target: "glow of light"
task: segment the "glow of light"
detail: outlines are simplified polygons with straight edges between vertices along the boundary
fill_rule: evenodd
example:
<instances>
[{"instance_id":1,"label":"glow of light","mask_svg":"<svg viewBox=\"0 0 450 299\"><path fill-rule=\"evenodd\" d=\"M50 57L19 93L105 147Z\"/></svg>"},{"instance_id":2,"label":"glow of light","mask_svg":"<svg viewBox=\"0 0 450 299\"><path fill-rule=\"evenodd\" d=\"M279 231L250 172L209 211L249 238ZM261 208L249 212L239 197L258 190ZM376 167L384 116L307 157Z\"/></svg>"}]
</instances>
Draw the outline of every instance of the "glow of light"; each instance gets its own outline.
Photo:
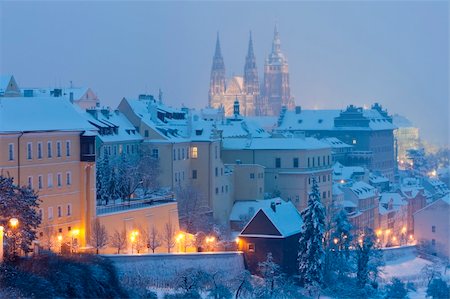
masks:
<instances>
[{"instance_id":1,"label":"glow of light","mask_svg":"<svg viewBox=\"0 0 450 299\"><path fill-rule=\"evenodd\" d=\"M177 235L176 240L178 242L179 242L184 238L184 234L182 233L181 233Z\"/></svg>"},{"instance_id":2,"label":"glow of light","mask_svg":"<svg viewBox=\"0 0 450 299\"><path fill-rule=\"evenodd\" d=\"M205 237L207 238L205 239L207 243L210 243L215 241L215 237L213 236L209 237Z\"/></svg>"},{"instance_id":3,"label":"glow of light","mask_svg":"<svg viewBox=\"0 0 450 299\"><path fill-rule=\"evenodd\" d=\"M412 240L413 239L413 235L409 235L409 239Z\"/></svg>"},{"instance_id":4,"label":"glow of light","mask_svg":"<svg viewBox=\"0 0 450 299\"><path fill-rule=\"evenodd\" d=\"M75 236L79 235L80 231L79 229L75 229L72 231L72 235Z\"/></svg>"},{"instance_id":5,"label":"glow of light","mask_svg":"<svg viewBox=\"0 0 450 299\"><path fill-rule=\"evenodd\" d=\"M19 220L16 218L12 218L9 220L9 224L14 228L19 224Z\"/></svg>"},{"instance_id":6,"label":"glow of light","mask_svg":"<svg viewBox=\"0 0 450 299\"><path fill-rule=\"evenodd\" d=\"M403 234L406 233L407 228L405 227L407 226L403 226L402 231Z\"/></svg>"},{"instance_id":7,"label":"glow of light","mask_svg":"<svg viewBox=\"0 0 450 299\"><path fill-rule=\"evenodd\" d=\"M364 242L362 241L364 240L360 239L357 241L362 244Z\"/></svg>"},{"instance_id":8,"label":"glow of light","mask_svg":"<svg viewBox=\"0 0 450 299\"><path fill-rule=\"evenodd\" d=\"M62 240L62 235L58 235L57 238L60 243Z\"/></svg>"},{"instance_id":9,"label":"glow of light","mask_svg":"<svg viewBox=\"0 0 450 299\"><path fill-rule=\"evenodd\" d=\"M394 236L392 239L394 242L398 239Z\"/></svg>"},{"instance_id":10,"label":"glow of light","mask_svg":"<svg viewBox=\"0 0 450 299\"><path fill-rule=\"evenodd\" d=\"M390 228L389 230L388 228L385 232L386 235L389 235L391 232Z\"/></svg>"},{"instance_id":11,"label":"glow of light","mask_svg":"<svg viewBox=\"0 0 450 299\"><path fill-rule=\"evenodd\" d=\"M4 229L4 227L2 226L0 226L0 233L2 233Z\"/></svg>"},{"instance_id":12,"label":"glow of light","mask_svg":"<svg viewBox=\"0 0 450 299\"><path fill-rule=\"evenodd\" d=\"M379 228L376 232L377 237L378 236L382 235L382 230L380 229Z\"/></svg>"},{"instance_id":13,"label":"glow of light","mask_svg":"<svg viewBox=\"0 0 450 299\"><path fill-rule=\"evenodd\" d=\"M342 179L341 181L340 179L340 183L343 184L345 183L345 180Z\"/></svg>"},{"instance_id":14,"label":"glow of light","mask_svg":"<svg viewBox=\"0 0 450 299\"><path fill-rule=\"evenodd\" d=\"M237 236L235 240L236 244L239 244L240 242L240 238L238 237Z\"/></svg>"}]
</instances>

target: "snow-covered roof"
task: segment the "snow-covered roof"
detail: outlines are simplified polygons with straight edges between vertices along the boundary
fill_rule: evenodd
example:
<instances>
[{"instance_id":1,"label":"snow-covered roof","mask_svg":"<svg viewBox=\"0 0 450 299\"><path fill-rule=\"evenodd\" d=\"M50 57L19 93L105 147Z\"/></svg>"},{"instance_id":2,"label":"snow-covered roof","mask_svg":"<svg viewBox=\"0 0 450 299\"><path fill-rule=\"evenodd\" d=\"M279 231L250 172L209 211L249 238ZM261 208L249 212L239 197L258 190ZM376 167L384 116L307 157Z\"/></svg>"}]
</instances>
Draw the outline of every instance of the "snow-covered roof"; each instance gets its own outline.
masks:
<instances>
[{"instance_id":1,"label":"snow-covered roof","mask_svg":"<svg viewBox=\"0 0 450 299\"><path fill-rule=\"evenodd\" d=\"M276 116L250 116L246 117L247 120L252 121L265 130L271 132L277 125L278 117Z\"/></svg>"},{"instance_id":2,"label":"snow-covered roof","mask_svg":"<svg viewBox=\"0 0 450 299\"><path fill-rule=\"evenodd\" d=\"M342 180L347 181L352 179L354 175L358 174L359 175L363 175L365 174L365 170L363 167L359 166L343 166L341 163L337 162L333 165L333 180L338 181Z\"/></svg>"},{"instance_id":3,"label":"snow-covered roof","mask_svg":"<svg viewBox=\"0 0 450 299\"><path fill-rule=\"evenodd\" d=\"M244 232L249 223L252 221L259 211L263 212L268 218L280 233L282 237L288 237L292 235L296 234L300 232L303 224L302 218L299 212L291 202L286 202L282 201L281 203L276 205L275 211L270 207L264 207L257 211L253 217L242 231L241 236L243 231ZM242 235L245 236L245 234Z\"/></svg>"},{"instance_id":4,"label":"snow-covered roof","mask_svg":"<svg viewBox=\"0 0 450 299\"><path fill-rule=\"evenodd\" d=\"M4 74L2 75L0 75L0 92L4 92L7 89L8 85L12 79L12 75L8 75Z\"/></svg>"},{"instance_id":5,"label":"snow-covered roof","mask_svg":"<svg viewBox=\"0 0 450 299\"><path fill-rule=\"evenodd\" d=\"M349 189L355 194L357 198L362 199L373 197L378 195L377 193L377 189L370 185L364 182L360 181L355 183Z\"/></svg>"},{"instance_id":6,"label":"snow-covered roof","mask_svg":"<svg viewBox=\"0 0 450 299\"><path fill-rule=\"evenodd\" d=\"M380 205L388 204L391 202L392 202L393 208L394 210L398 210L401 206L407 205L407 203L404 199L399 193L393 192L384 192L380 194L380 199L379 201Z\"/></svg>"},{"instance_id":7,"label":"snow-covered roof","mask_svg":"<svg viewBox=\"0 0 450 299\"><path fill-rule=\"evenodd\" d=\"M349 148L353 147L353 146L346 143L335 137L327 137L329 138L325 138L319 139L322 141L326 143L332 147L333 148Z\"/></svg>"},{"instance_id":8,"label":"snow-covered roof","mask_svg":"<svg viewBox=\"0 0 450 299\"><path fill-rule=\"evenodd\" d=\"M383 176L374 174L371 173L369 177L370 183L375 184L377 184L389 182L389 179Z\"/></svg>"},{"instance_id":9,"label":"snow-covered roof","mask_svg":"<svg viewBox=\"0 0 450 299\"><path fill-rule=\"evenodd\" d=\"M223 148L230 150L236 149L259 150L302 150L319 149L323 149L330 148L328 145L315 138L254 138L250 139L240 138L227 138L223 140Z\"/></svg>"},{"instance_id":10,"label":"snow-covered roof","mask_svg":"<svg viewBox=\"0 0 450 299\"><path fill-rule=\"evenodd\" d=\"M91 110L93 114L86 112L82 113L85 118L92 124L97 127L104 128L117 128L116 132L112 132L111 134L99 134L98 137L104 142L122 142L139 141L143 140L142 136L138 133L136 129L126 117L122 113L117 110L113 111L106 109L94 109L96 110ZM93 115L94 113L96 117Z\"/></svg>"},{"instance_id":11,"label":"snow-covered roof","mask_svg":"<svg viewBox=\"0 0 450 299\"><path fill-rule=\"evenodd\" d=\"M294 110L286 111L281 120L281 123L278 128L279 131L288 130L300 131L307 130L323 131L338 130L390 130L395 129L395 126L384 116L376 109L362 109L362 116L370 121L368 127L359 126L351 127L335 127L334 122L335 118L339 117L342 111L340 110L302 110L298 113Z\"/></svg>"},{"instance_id":12,"label":"snow-covered roof","mask_svg":"<svg viewBox=\"0 0 450 299\"><path fill-rule=\"evenodd\" d=\"M31 98L16 97L12 98L0 98L0 132L40 131L85 131L87 130L96 131L96 128L89 124L87 120L78 113L70 102L56 98Z\"/></svg>"},{"instance_id":13,"label":"snow-covered roof","mask_svg":"<svg viewBox=\"0 0 450 299\"><path fill-rule=\"evenodd\" d=\"M413 125L411 121L405 117L401 115L397 114L395 114L392 116L393 122L393 124L400 128L405 127L413 127Z\"/></svg>"}]
</instances>

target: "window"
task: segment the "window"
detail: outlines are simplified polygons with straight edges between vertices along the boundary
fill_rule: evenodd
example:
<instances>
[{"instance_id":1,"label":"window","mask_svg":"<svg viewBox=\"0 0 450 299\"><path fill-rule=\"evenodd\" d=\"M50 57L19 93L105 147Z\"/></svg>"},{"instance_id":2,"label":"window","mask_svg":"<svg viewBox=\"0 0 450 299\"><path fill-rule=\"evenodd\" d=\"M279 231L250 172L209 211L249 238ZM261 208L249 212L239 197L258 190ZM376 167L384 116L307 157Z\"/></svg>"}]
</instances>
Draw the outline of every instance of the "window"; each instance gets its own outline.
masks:
<instances>
[{"instance_id":1,"label":"window","mask_svg":"<svg viewBox=\"0 0 450 299\"><path fill-rule=\"evenodd\" d=\"M53 207L49 207L48 210L48 219L53 219Z\"/></svg>"},{"instance_id":2,"label":"window","mask_svg":"<svg viewBox=\"0 0 450 299\"><path fill-rule=\"evenodd\" d=\"M192 179L197 179L197 170L192 170Z\"/></svg>"},{"instance_id":3,"label":"window","mask_svg":"<svg viewBox=\"0 0 450 299\"><path fill-rule=\"evenodd\" d=\"M182 148L182 158L184 161L185 157L185 150L186 149Z\"/></svg>"},{"instance_id":4,"label":"window","mask_svg":"<svg viewBox=\"0 0 450 299\"><path fill-rule=\"evenodd\" d=\"M149 131L147 130L144 131L144 136L147 137L149 137Z\"/></svg>"},{"instance_id":5,"label":"window","mask_svg":"<svg viewBox=\"0 0 450 299\"><path fill-rule=\"evenodd\" d=\"M319 167L321 165L320 161L320 157L317 157L317 163Z\"/></svg>"},{"instance_id":6,"label":"window","mask_svg":"<svg viewBox=\"0 0 450 299\"><path fill-rule=\"evenodd\" d=\"M69 233L71 230L71 226L67 226L69 227L67 229Z\"/></svg>"},{"instance_id":7,"label":"window","mask_svg":"<svg viewBox=\"0 0 450 299\"><path fill-rule=\"evenodd\" d=\"M218 177L218 167L215 167L215 176Z\"/></svg>"},{"instance_id":8,"label":"window","mask_svg":"<svg viewBox=\"0 0 450 299\"><path fill-rule=\"evenodd\" d=\"M38 144L37 153L37 157L38 159L42 159L42 144L40 141Z\"/></svg>"},{"instance_id":9,"label":"window","mask_svg":"<svg viewBox=\"0 0 450 299\"><path fill-rule=\"evenodd\" d=\"M43 189L43 179L42 175L39 175L38 178L38 189Z\"/></svg>"},{"instance_id":10,"label":"window","mask_svg":"<svg viewBox=\"0 0 450 299\"><path fill-rule=\"evenodd\" d=\"M58 231L60 233L62 233L62 228L59 228Z\"/></svg>"},{"instance_id":11,"label":"window","mask_svg":"<svg viewBox=\"0 0 450 299\"><path fill-rule=\"evenodd\" d=\"M357 142L356 138L355 140L354 138L352 141L352 145L353 143L355 145Z\"/></svg>"},{"instance_id":12,"label":"window","mask_svg":"<svg viewBox=\"0 0 450 299\"><path fill-rule=\"evenodd\" d=\"M325 156L323 156L323 160L322 158L323 162L322 165L325 166L326 165L325 160Z\"/></svg>"},{"instance_id":13,"label":"window","mask_svg":"<svg viewBox=\"0 0 450 299\"><path fill-rule=\"evenodd\" d=\"M71 145L70 147L71 143L68 139L66 142L66 155L68 158L71 154L71 150L70 152L71 147Z\"/></svg>"},{"instance_id":14,"label":"window","mask_svg":"<svg viewBox=\"0 0 450 299\"><path fill-rule=\"evenodd\" d=\"M255 252L255 244L253 243L248 243L248 252Z\"/></svg>"},{"instance_id":15,"label":"window","mask_svg":"<svg viewBox=\"0 0 450 299\"><path fill-rule=\"evenodd\" d=\"M293 166L294 168L298 168L299 166L299 159L298 158L294 158L293 161Z\"/></svg>"},{"instance_id":16,"label":"window","mask_svg":"<svg viewBox=\"0 0 450 299\"><path fill-rule=\"evenodd\" d=\"M14 144L10 143L8 146L9 157L9 161L13 161L14 159Z\"/></svg>"},{"instance_id":17,"label":"window","mask_svg":"<svg viewBox=\"0 0 450 299\"><path fill-rule=\"evenodd\" d=\"M327 161L327 165L330 165L330 157L328 154Z\"/></svg>"},{"instance_id":18,"label":"window","mask_svg":"<svg viewBox=\"0 0 450 299\"><path fill-rule=\"evenodd\" d=\"M299 195L296 195L295 198L295 200L298 204L299 200Z\"/></svg>"},{"instance_id":19,"label":"window","mask_svg":"<svg viewBox=\"0 0 450 299\"><path fill-rule=\"evenodd\" d=\"M117 155L117 146L115 146L114 145L113 150L114 155Z\"/></svg>"},{"instance_id":20,"label":"window","mask_svg":"<svg viewBox=\"0 0 450 299\"><path fill-rule=\"evenodd\" d=\"M308 156L307 161L308 169L310 166L310 159Z\"/></svg>"},{"instance_id":21,"label":"window","mask_svg":"<svg viewBox=\"0 0 450 299\"><path fill-rule=\"evenodd\" d=\"M324 174L322 180L324 182L326 182L326 176Z\"/></svg>"},{"instance_id":22,"label":"window","mask_svg":"<svg viewBox=\"0 0 450 299\"><path fill-rule=\"evenodd\" d=\"M281 168L281 158L275 158L275 167L277 168Z\"/></svg>"},{"instance_id":23,"label":"window","mask_svg":"<svg viewBox=\"0 0 450 299\"><path fill-rule=\"evenodd\" d=\"M63 174L59 173L57 175L57 186L60 187L62 186L62 175Z\"/></svg>"},{"instance_id":24,"label":"window","mask_svg":"<svg viewBox=\"0 0 450 299\"><path fill-rule=\"evenodd\" d=\"M180 160L181 160L180 149L179 147L177 150L177 159Z\"/></svg>"},{"instance_id":25,"label":"window","mask_svg":"<svg viewBox=\"0 0 450 299\"><path fill-rule=\"evenodd\" d=\"M215 191L215 193L218 194L219 192L219 190L216 186Z\"/></svg>"},{"instance_id":26,"label":"window","mask_svg":"<svg viewBox=\"0 0 450 299\"><path fill-rule=\"evenodd\" d=\"M157 149L152 149L152 157L158 159L159 157L159 150Z\"/></svg>"},{"instance_id":27,"label":"window","mask_svg":"<svg viewBox=\"0 0 450 299\"><path fill-rule=\"evenodd\" d=\"M50 173L48 175L48 185L47 183L48 188L54 187L53 186L53 175L54 174Z\"/></svg>"},{"instance_id":28,"label":"window","mask_svg":"<svg viewBox=\"0 0 450 299\"><path fill-rule=\"evenodd\" d=\"M218 146L215 146L215 159L218 159Z\"/></svg>"},{"instance_id":29,"label":"window","mask_svg":"<svg viewBox=\"0 0 450 299\"><path fill-rule=\"evenodd\" d=\"M41 219L43 219L43 210L41 209L39 209L38 212Z\"/></svg>"},{"instance_id":30,"label":"window","mask_svg":"<svg viewBox=\"0 0 450 299\"><path fill-rule=\"evenodd\" d=\"M255 178L255 174L254 173L250 173L250 179L254 179Z\"/></svg>"},{"instance_id":31,"label":"window","mask_svg":"<svg viewBox=\"0 0 450 299\"><path fill-rule=\"evenodd\" d=\"M71 184L71 172L67 172L66 175L66 185L70 186Z\"/></svg>"},{"instance_id":32,"label":"window","mask_svg":"<svg viewBox=\"0 0 450 299\"><path fill-rule=\"evenodd\" d=\"M57 141L56 146L57 144L57 157L61 157L61 141Z\"/></svg>"},{"instance_id":33,"label":"window","mask_svg":"<svg viewBox=\"0 0 450 299\"><path fill-rule=\"evenodd\" d=\"M61 206L58 206L57 209L57 214L59 218L62 217L62 210Z\"/></svg>"},{"instance_id":34,"label":"window","mask_svg":"<svg viewBox=\"0 0 450 299\"><path fill-rule=\"evenodd\" d=\"M226 185L225 188L226 193L228 193L228 185Z\"/></svg>"},{"instance_id":35,"label":"window","mask_svg":"<svg viewBox=\"0 0 450 299\"><path fill-rule=\"evenodd\" d=\"M312 167L315 167L315 157L312 157Z\"/></svg>"},{"instance_id":36,"label":"window","mask_svg":"<svg viewBox=\"0 0 450 299\"><path fill-rule=\"evenodd\" d=\"M178 173L175 173L175 182L179 181L178 180Z\"/></svg>"},{"instance_id":37,"label":"window","mask_svg":"<svg viewBox=\"0 0 450 299\"><path fill-rule=\"evenodd\" d=\"M194 159L197 159L198 157L198 149L195 145L194 147L192 147L191 157Z\"/></svg>"},{"instance_id":38,"label":"window","mask_svg":"<svg viewBox=\"0 0 450 299\"><path fill-rule=\"evenodd\" d=\"M432 232L435 233L436 232L436 228L433 224L432 228Z\"/></svg>"},{"instance_id":39,"label":"window","mask_svg":"<svg viewBox=\"0 0 450 299\"><path fill-rule=\"evenodd\" d=\"M27 144L27 159L31 160L32 158L32 143L30 142L28 143Z\"/></svg>"},{"instance_id":40,"label":"window","mask_svg":"<svg viewBox=\"0 0 450 299\"><path fill-rule=\"evenodd\" d=\"M187 147L186 152L186 158L189 159L189 147Z\"/></svg>"},{"instance_id":41,"label":"window","mask_svg":"<svg viewBox=\"0 0 450 299\"><path fill-rule=\"evenodd\" d=\"M221 187L221 192L224 193L224 186Z\"/></svg>"},{"instance_id":42,"label":"window","mask_svg":"<svg viewBox=\"0 0 450 299\"><path fill-rule=\"evenodd\" d=\"M28 187L33 188L33 178L34 177L30 176L28 178Z\"/></svg>"},{"instance_id":43,"label":"window","mask_svg":"<svg viewBox=\"0 0 450 299\"><path fill-rule=\"evenodd\" d=\"M48 156L47 154L48 158L52 158L52 145L51 141L48 141L47 146L47 150Z\"/></svg>"},{"instance_id":44,"label":"window","mask_svg":"<svg viewBox=\"0 0 450 299\"><path fill-rule=\"evenodd\" d=\"M173 149L173 160L176 161L176 149Z\"/></svg>"},{"instance_id":45,"label":"window","mask_svg":"<svg viewBox=\"0 0 450 299\"><path fill-rule=\"evenodd\" d=\"M71 204L68 204L67 207L67 216L70 216L72 211L71 206Z\"/></svg>"},{"instance_id":46,"label":"window","mask_svg":"<svg viewBox=\"0 0 450 299\"><path fill-rule=\"evenodd\" d=\"M130 152L130 148L128 144L126 146L126 153L129 154Z\"/></svg>"},{"instance_id":47,"label":"window","mask_svg":"<svg viewBox=\"0 0 450 299\"><path fill-rule=\"evenodd\" d=\"M436 243L435 239L433 239L432 238L431 243L434 247L436 244Z\"/></svg>"},{"instance_id":48,"label":"window","mask_svg":"<svg viewBox=\"0 0 450 299\"><path fill-rule=\"evenodd\" d=\"M327 192L323 191L322 198L325 199L326 197L326 193Z\"/></svg>"}]
</instances>

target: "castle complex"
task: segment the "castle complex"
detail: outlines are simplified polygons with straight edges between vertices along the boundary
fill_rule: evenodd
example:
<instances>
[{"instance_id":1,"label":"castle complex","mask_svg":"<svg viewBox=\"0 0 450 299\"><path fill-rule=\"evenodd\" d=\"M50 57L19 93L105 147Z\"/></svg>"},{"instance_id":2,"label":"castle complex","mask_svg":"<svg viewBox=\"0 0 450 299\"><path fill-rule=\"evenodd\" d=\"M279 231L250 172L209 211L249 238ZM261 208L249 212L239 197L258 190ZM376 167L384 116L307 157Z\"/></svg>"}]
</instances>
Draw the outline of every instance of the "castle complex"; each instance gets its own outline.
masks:
<instances>
[{"instance_id":1,"label":"castle complex","mask_svg":"<svg viewBox=\"0 0 450 299\"><path fill-rule=\"evenodd\" d=\"M224 60L221 51L219 36L217 38L215 52L211 72L209 94L209 106L215 108L223 108L226 115L232 115L234 102L238 100L240 107L240 114L248 116L271 115L278 116L283 106L289 109L293 109L295 105L294 101L290 94L288 62L281 51L281 44L277 27L275 27L271 53L267 57L264 68L264 80L262 85L260 85L256 63L256 59L254 54L252 37L250 32L248 51L246 56L243 76L234 76L231 78L226 78Z\"/></svg>"}]
</instances>

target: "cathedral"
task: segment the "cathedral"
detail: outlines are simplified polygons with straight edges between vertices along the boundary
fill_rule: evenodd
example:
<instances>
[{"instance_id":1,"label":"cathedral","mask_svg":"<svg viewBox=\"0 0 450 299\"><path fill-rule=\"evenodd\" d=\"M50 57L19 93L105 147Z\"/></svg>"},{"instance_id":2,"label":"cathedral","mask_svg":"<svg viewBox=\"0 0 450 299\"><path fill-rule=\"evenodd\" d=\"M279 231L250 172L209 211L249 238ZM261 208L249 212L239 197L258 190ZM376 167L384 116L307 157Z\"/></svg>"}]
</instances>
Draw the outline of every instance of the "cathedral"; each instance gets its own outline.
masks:
<instances>
[{"instance_id":1,"label":"cathedral","mask_svg":"<svg viewBox=\"0 0 450 299\"><path fill-rule=\"evenodd\" d=\"M272 50L265 62L264 69L264 77L263 84L260 85L256 63L256 59L254 54L252 37L250 33L247 55L245 61L244 72L244 76L234 76L226 79L225 66L220 46L219 35L217 39L211 72L209 94L209 106L215 108L223 108L227 116L233 115L233 109L235 101L239 102L240 114L247 116L263 116L267 115L278 116L283 106L289 109L293 109L295 105L294 101L290 94L288 63L281 51L279 34L276 26L272 45Z\"/></svg>"}]
</instances>

